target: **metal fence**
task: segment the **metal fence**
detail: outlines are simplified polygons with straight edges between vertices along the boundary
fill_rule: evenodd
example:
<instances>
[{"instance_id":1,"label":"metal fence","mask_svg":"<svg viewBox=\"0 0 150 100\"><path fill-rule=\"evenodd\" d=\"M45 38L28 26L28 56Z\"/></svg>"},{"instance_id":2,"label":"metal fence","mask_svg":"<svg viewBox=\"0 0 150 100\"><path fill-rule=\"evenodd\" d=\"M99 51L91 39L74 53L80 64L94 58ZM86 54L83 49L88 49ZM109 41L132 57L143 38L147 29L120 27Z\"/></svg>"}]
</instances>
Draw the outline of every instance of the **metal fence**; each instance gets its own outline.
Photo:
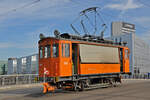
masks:
<instances>
[{"instance_id":1,"label":"metal fence","mask_svg":"<svg viewBox=\"0 0 150 100\"><path fill-rule=\"evenodd\" d=\"M135 74L131 75L126 75L122 76L122 78L127 79L150 79L150 75L148 74Z\"/></svg>"},{"instance_id":2,"label":"metal fence","mask_svg":"<svg viewBox=\"0 0 150 100\"><path fill-rule=\"evenodd\" d=\"M12 85L27 84L35 83L39 83L42 82L39 77L38 74L23 74L21 75L0 75L0 88L1 86Z\"/></svg>"},{"instance_id":3,"label":"metal fence","mask_svg":"<svg viewBox=\"0 0 150 100\"><path fill-rule=\"evenodd\" d=\"M13 85L26 84L38 83L45 82L46 78L46 77L42 79L41 80L38 74L20 74L18 75L0 75L0 87L9 85ZM136 74L132 75L127 75L121 77L124 79L150 79L150 74Z\"/></svg>"}]
</instances>

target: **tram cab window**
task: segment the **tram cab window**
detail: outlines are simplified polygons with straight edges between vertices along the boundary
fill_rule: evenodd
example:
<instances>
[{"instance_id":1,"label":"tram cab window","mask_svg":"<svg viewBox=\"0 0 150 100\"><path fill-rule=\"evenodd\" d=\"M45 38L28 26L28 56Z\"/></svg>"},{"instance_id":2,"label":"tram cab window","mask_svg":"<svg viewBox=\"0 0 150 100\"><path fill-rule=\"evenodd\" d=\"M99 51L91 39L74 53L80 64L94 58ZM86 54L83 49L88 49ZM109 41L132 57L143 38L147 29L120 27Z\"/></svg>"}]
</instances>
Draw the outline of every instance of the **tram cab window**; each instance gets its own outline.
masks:
<instances>
[{"instance_id":1,"label":"tram cab window","mask_svg":"<svg viewBox=\"0 0 150 100\"><path fill-rule=\"evenodd\" d=\"M47 58L47 48L46 46L44 50L46 51L44 51L45 55L44 53L44 58Z\"/></svg>"},{"instance_id":2,"label":"tram cab window","mask_svg":"<svg viewBox=\"0 0 150 100\"><path fill-rule=\"evenodd\" d=\"M57 44L53 44L53 57L58 57L59 55L59 47L58 49L59 45Z\"/></svg>"},{"instance_id":3,"label":"tram cab window","mask_svg":"<svg viewBox=\"0 0 150 100\"><path fill-rule=\"evenodd\" d=\"M40 58L43 58L43 47L40 47L39 51L40 55Z\"/></svg>"},{"instance_id":4,"label":"tram cab window","mask_svg":"<svg viewBox=\"0 0 150 100\"><path fill-rule=\"evenodd\" d=\"M50 57L51 53L50 45L46 46L45 47L45 56L44 54L45 58L46 58Z\"/></svg>"},{"instance_id":5,"label":"tram cab window","mask_svg":"<svg viewBox=\"0 0 150 100\"><path fill-rule=\"evenodd\" d=\"M66 43L64 44L62 44L62 56L65 57L70 57L70 44Z\"/></svg>"},{"instance_id":6,"label":"tram cab window","mask_svg":"<svg viewBox=\"0 0 150 100\"><path fill-rule=\"evenodd\" d=\"M47 51L48 57L51 57L51 46L50 45L46 47L49 49Z\"/></svg>"}]
</instances>

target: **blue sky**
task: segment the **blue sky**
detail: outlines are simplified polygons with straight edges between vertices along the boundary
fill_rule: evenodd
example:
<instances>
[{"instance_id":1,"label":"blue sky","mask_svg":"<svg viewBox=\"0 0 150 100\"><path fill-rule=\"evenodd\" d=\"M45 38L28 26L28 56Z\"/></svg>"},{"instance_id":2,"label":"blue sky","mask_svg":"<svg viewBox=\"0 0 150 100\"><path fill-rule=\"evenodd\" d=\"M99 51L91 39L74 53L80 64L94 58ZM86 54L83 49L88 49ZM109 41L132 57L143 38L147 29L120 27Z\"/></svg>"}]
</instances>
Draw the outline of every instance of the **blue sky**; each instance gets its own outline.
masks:
<instances>
[{"instance_id":1,"label":"blue sky","mask_svg":"<svg viewBox=\"0 0 150 100\"><path fill-rule=\"evenodd\" d=\"M150 42L150 12L149 14L150 6L150 1L148 0L0 0L0 60L5 59L5 60L10 57L18 57L25 56L36 53L38 52L37 45L39 38L39 33L43 33L47 36L52 35L54 30L58 29L62 34L63 32L74 33L71 28L70 25L73 21L79 14L79 12L86 8L91 7L99 7L101 8L99 12L104 20L107 26L108 27L106 33L105 31L105 35L107 38L110 34L110 25L112 21L123 21L135 24L136 26L136 32L137 36L142 37L145 41Z\"/></svg>"}]
</instances>

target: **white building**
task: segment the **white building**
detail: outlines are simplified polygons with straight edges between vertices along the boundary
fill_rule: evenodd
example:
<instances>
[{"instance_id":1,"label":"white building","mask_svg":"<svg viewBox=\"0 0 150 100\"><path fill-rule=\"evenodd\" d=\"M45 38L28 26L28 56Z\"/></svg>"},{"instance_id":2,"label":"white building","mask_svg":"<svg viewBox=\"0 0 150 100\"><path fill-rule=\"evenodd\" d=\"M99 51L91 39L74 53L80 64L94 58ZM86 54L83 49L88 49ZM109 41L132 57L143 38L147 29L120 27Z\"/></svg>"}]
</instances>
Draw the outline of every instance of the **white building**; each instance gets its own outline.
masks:
<instances>
[{"instance_id":1,"label":"white building","mask_svg":"<svg viewBox=\"0 0 150 100\"><path fill-rule=\"evenodd\" d=\"M38 74L38 54L33 54L33 55L17 58L9 58L8 61L8 74Z\"/></svg>"},{"instance_id":2,"label":"white building","mask_svg":"<svg viewBox=\"0 0 150 100\"><path fill-rule=\"evenodd\" d=\"M118 42L123 41L121 42L126 41L127 43L127 45L130 49L130 70L132 73L132 74L149 73L150 71L150 46L140 38L136 36L135 29L135 25L127 23L121 22L112 22L112 26L111 39Z\"/></svg>"},{"instance_id":3,"label":"white building","mask_svg":"<svg viewBox=\"0 0 150 100\"><path fill-rule=\"evenodd\" d=\"M17 58L8 58L8 70L7 74L16 74L17 72Z\"/></svg>"},{"instance_id":4,"label":"white building","mask_svg":"<svg viewBox=\"0 0 150 100\"><path fill-rule=\"evenodd\" d=\"M28 74L38 74L38 54L34 54L34 55L27 56L27 66L26 66L28 70L27 71Z\"/></svg>"},{"instance_id":5,"label":"white building","mask_svg":"<svg viewBox=\"0 0 150 100\"><path fill-rule=\"evenodd\" d=\"M119 36L125 34L135 33L135 25L133 24L128 23L124 22L112 22L111 27L111 36Z\"/></svg>"},{"instance_id":6,"label":"white building","mask_svg":"<svg viewBox=\"0 0 150 100\"><path fill-rule=\"evenodd\" d=\"M20 57L22 58L17 58L17 69L18 69L17 73L20 74L26 74L27 72L27 68L26 66L27 64L26 65L27 61L26 60L28 59L25 57Z\"/></svg>"}]
</instances>

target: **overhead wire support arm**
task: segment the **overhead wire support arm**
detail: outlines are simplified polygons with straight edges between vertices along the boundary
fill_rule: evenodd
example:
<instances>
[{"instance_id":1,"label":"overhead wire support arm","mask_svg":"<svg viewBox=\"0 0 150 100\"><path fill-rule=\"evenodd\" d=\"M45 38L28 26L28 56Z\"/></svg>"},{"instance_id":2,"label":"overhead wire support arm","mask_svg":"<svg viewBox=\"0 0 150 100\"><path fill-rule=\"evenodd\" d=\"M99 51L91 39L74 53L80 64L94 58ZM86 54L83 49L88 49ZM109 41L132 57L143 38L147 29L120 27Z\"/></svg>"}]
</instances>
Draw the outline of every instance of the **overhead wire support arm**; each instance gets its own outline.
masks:
<instances>
[{"instance_id":1,"label":"overhead wire support arm","mask_svg":"<svg viewBox=\"0 0 150 100\"><path fill-rule=\"evenodd\" d=\"M91 22L90 18L86 15L87 12L91 12L92 11L96 12L98 10L95 10L99 7L90 7L92 8L88 8L80 12L80 16L84 15L88 20L93 27L95 27L95 25Z\"/></svg>"},{"instance_id":2,"label":"overhead wire support arm","mask_svg":"<svg viewBox=\"0 0 150 100\"><path fill-rule=\"evenodd\" d=\"M98 7L90 7L92 8L88 8L80 12L80 15L83 16L84 15L88 20L91 25L94 29L94 31L93 35L95 35L97 31L97 24L96 15ZM88 12L95 12L95 20L94 24L93 24L87 14L86 16L87 11Z\"/></svg>"},{"instance_id":3,"label":"overhead wire support arm","mask_svg":"<svg viewBox=\"0 0 150 100\"><path fill-rule=\"evenodd\" d=\"M103 19L97 11L96 12L98 16L105 25L105 23Z\"/></svg>"},{"instance_id":4,"label":"overhead wire support arm","mask_svg":"<svg viewBox=\"0 0 150 100\"><path fill-rule=\"evenodd\" d=\"M103 29L100 34L101 36L101 38L103 38L105 30L107 29L107 25L105 23L103 19L97 11L96 10L97 16L98 14L99 20L100 18L103 23L102 25Z\"/></svg>"},{"instance_id":5,"label":"overhead wire support arm","mask_svg":"<svg viewBox=\"0 0 150 100\"><path fill-rule=\"evenodd\" d=\"M86 14L83 15L88 19L90 24L92 25L90 26L96 27L94 25Z\"/></svg>"},{"instance_id":6,"label":"overhead wire support arm","mask_svg":"<svg viewBox=\"0 0 150 100\"><path fill-rule=\"evenodd\" d=\"M96 14L96 9L95 11L95 29L94 36L96 34L97 30L97 25Z\"/></svg>"},{"instance_id":7,"label":"overhead wire support arm","mask_svg":"<svg viewBox=\"0 0 150 100\"><path fill-rule=\"evenodd\" d=\"M83 20L81 20L81 24L83 29L86 35L87 33L88 35L88 32L84 25Z\"/></svg>"},{"instance_id":8,"label":"overhead wire support arm","mask_svg":"<svg viewBox=\"0 0 150 100\"><path fill-rule=\"evenodd\" d=\"M93 11L97 11L95 10L99 7L90 7L92 8L88 8L80 12L81 15L83 15L87 12Z\"/></svg>"},{"instance_id":9,"label":"overhead wire support arm","mask_svg":"<svg viewBox=\"0 0 150 100\"><path fill-rule=\"evenodd\" d=\"M106 24L104 24L101 26L105 28L101 31L100 36L101 34L101 38L103 38L104 34L104 33L107 27Z\"/></svg>"},{"instance_id":10,"label":"overhead wire support arm","mask_svg":"<svg viewBox=\"0 0 150 100\"><path fill-rule=\"evenodd\" d=\"M80 35L80 34L77 30L73 25L73 23L79 19L81 15L80 15L74 20L73 20L72 24L70 24L71 27L75 33L75 34Z\"/></svg>"},{"instance_id":11,"label":"overhead wire support arm","mask_svg":"<svg viewBox=\"0 0 150 100\"><path fill-rule=\"evenodd\" d=\"M97 37L101 38L99 37L103 38L104 33L107 27L104 21L101 17L99 13L98 14L98 9L101 9L98 7L90 7L92 8L88 8L84 10L79 13L79 17L78 18L74 20L72 24L71 23L70 25L74 32L79 35L83 35L79 33L85 32L83 33L86 35L87 35L95 37L97 34L98 36ZM81 27L78 31L74 26L73 23L76 21L80 18L82 17L82 19L80 19L80 23ZM99 27L99 23L97 22L100 17L101 22L102 22L101 26L100 26ZM91 13L95 15L91 17L89 13ZM99 31L100 27L101 27L102 27L102 30ZM99 33L101 35L98 35Z\"/></svg>"},{"instance_id":12,"label":"overhead wire support arm","mask_svg":"<svg viewBox=\"0 0 150 100\"><path fill-rule=\"evenodd\" d=\"M72 29L73 29L76 34L80 35L80 34L71 23L70 25Z\"/></svg>"}]
</instances>

